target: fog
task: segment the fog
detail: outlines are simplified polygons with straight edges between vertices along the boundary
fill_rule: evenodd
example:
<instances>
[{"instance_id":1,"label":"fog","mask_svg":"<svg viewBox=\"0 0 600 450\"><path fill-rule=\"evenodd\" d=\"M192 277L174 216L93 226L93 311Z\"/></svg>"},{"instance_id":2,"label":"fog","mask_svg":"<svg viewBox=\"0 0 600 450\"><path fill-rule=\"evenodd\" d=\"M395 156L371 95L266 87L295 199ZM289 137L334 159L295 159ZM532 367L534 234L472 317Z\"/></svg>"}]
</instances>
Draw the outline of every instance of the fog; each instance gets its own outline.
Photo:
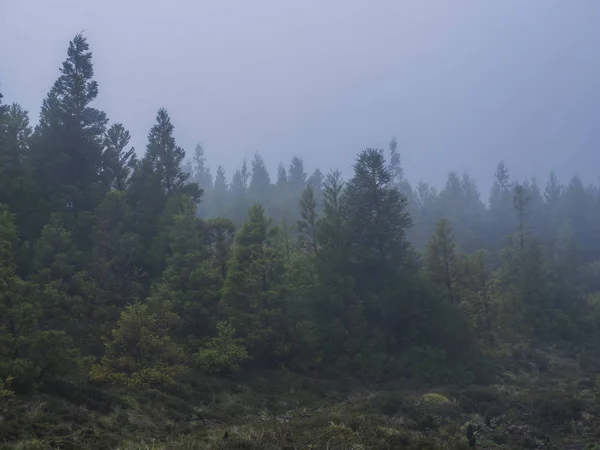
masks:
<instances>
[{"instance_id":1,"label":"fog","mask_svg":"<svg viewBox=\"0 0 600 450\"><path fill-rule=\"evenodd\" d=\"M201 2L189 0L167 1L0 0L0 88L7 100L22 103L36 121L41 102L58 75L70 38L83 30L93 53L100 94L96 105L131 131L135 147L141 152L158 108L165 105L172 117L178 143L191 152L198 141L203 144L212 167L222 163L230 175L243 159L259 151L268 163L273 178L278 162L288 163L294 153L303 157L307 169L337 167L347 172L357 152L366 147L385 147L393 135L398 139L406 174L411 182L424 179L440 185L449 170L468 171L476 178L486 197L494 167L502 159L516 178L538 176L543 182L554 168L562 179L578 173L587 181L597 180L600 142L600 54L598 50L600 3L593 0L554 1L436 2L385 0L304 1L300 2L223 0Z\"/></svg>"}]
</instances>

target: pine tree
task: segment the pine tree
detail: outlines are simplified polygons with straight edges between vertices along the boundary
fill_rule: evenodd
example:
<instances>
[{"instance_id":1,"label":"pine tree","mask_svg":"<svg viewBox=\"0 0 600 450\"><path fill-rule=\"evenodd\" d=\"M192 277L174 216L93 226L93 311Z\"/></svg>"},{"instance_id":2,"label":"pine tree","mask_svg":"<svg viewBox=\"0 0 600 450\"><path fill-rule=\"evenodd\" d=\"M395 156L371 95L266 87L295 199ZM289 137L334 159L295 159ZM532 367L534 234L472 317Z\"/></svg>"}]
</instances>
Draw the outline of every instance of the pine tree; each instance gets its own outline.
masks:
<instances>
[{"instance_id":1,"label":"pine tree","mask_svg":"<svg viewBox=\"0 0 600 450\"><path fill-rule=\"evenodd\" d=\"M271 226L262 206L256 205L249 209L248 217L235 237L235 243L221 299L224 314L243 341L254 361L269 365L281 360L287 353L286 330L284 319L284 297L282 252L277 246L277 229Z\"/></svg>"},{"instance_id":2,"label":"pine tree","mask_svg":"<svg viewBox=\"0 0 600 450\"><path fill-rule=\"evenodd\" d=\"M214 197L213 186L213 179L210 168L207 164L203 147L198 143L195 149L191 167L191 175L190 179L197 184L203 193L203 201L197 206L197 214L201 217L207 217L209 213L213 208Z\"/></svg>"},{"instance_id":3,"label":"pine tree","mask_svg":"<svg viewBox=\"0 0 600 450\"><path fill-rule=\"evenodd\" d=\"M79 34L70 42L66 58L60 70L61 74L54 84L43 104L39 122L34 134L30 154L31 182L32 196L38 201L33 205L31 228L33 233L47 223L51 214L56 212L69 224L73 223L76 214L82 211L92 211L100 201L106 189L102 182L101 174L102 158L102 142L107 121L106 114L90 106L98 94L98 84L93 79L94 71L88 43L83 35ZM89 234L89 229L81 235Z\"/></svg>"},{"instance_id":4,"label":"pine tree","mask_svg":"<svg viewBox=\"0 0 600 450\"><path fill-rule=\"evenodd\" d=\"M494 257L504 247L503 242L506 236L513 232L516 222L514 218L512 199L513 197L512 187L506 166L502 162L498 164L495 174L495 180L492 187L489 199L489 208L487 216L488 220L487 227L488 233L486 238L491 248L491 252Z\"/></svg>"},{"instance_id":5,"label":"pine tree","mask_svg":"<svg viewBox=\"0 0 600 450\"><path fill-rule=\"evenodd\" d=\"M345 183L341 176L341 172L337 171L333 171L327 174L324 184L323 194L324 198L323 216L318 222L318 242L326 251L322 253L322 257L328 259L324 264L331 268L335 267L339 269L340 264L346 259L347 255L345 229L345 210L342 196L345 188Z\"/></svg>"},{"instance_id":6,"label":"pine tree","mask_svg":"<svg viewBox=\"0 0 600 450\"><path fill-rule=\"evenodd\" d=\"M288 182L290 193L293 195L299 195L304 190L306 183L306 178L307 176L304 170L304 165L302 159L296 156L294 156L288 171Z\"/></svg>"},{"instance_id":7,"label":"pine tree","mask_svg":"<svg viewBox=\"0 0 600 450\"><path fill-rule=\"evenodd\" d=\"M271 199L271 189L270 178L263 159L257 152L252 163L252 174L248 189L248 198L254 203L258 203L263 204L266 208L270 205Z\"/></svg>"},{"instance_id":8,"label":"pine tree","mask_svg":"<svg viewBox=\"0 0 600 450\"><path fill-rule=\"evenodd\" d=\"M245 217L248 207L248 196L247 191L246 176L243 170L245 166L243 166L242 170L238 170L234 173L229 191L229 195L231 199L231 217L235 224L237 225L241 224Z\"/></svg>"},{"instance_id":9,"label":"pine tree","mask_svg":"<svg viewBox=\"0 0 600 450\"><path fill-rule=\"evenodd\" d=\"M17 382L28 387L29 378L37 377L40 373L35 370L35 364L28 359L28 348L33 343L37 329L37 322L42 313L38 300L39 296L33 284L25 282L17 277L15 256L18 244L18 232L14 217L4 205L0 205L0 378L4 379L8 376L17 377Z\"/></svg>"},{"instance_id":10,"label":"pine tree","mask_svg":"<svg viewBox=\"0 0 600 450\"><path fill-rule=\"evenodd\" d=\"M192 196L195 201L199 200L202 194L202 190L195 183L186 185L189 175L184 172L182 168L182 163L185 157L185 151L176 145L173 135L174 127L165 108L159 108L156 118L156 123L151 129L148 136L148 141L146 155L158 177L163 188L167 195L171 195L179 193L185 193Z\"/></svg>"},{"instance_id":11,"label":"pine tree","mask_svg":"<svg viewBox=\"0 0 600 450\"><path fill-rule=\"evenodd\" d=\"M225 216L228 211L226 206L228 202L228 187L225 172L222 166L218 166L217 170L214 184L213 195L214 196L213 203L213 216L220 217Z\"/></svg>"},{"instance_id":12,"label":"pine tree","mask_svg":"<svg viewBox=\"0 0 600 450\"><path fill-rule=\"evenodd\" d=\"M396 188L388 188L391 175L387 167L381 150L368 149L360 153L354 166L354 175L348 185L345 197L347 210L349 237L352 250L351 259L356 266L358 276L367 284L374 286L382 281L380 277L396 276L386 272L390 270L394 272L400 268L409 264L411 257L411 249L406 237L406 230L413 224L406 210L407 200Z\"/></svg>"},{"instance_id":13,"label":"pine tree","mask_svg":"<svg viewBox=\"0 0 600 450\"><path fill-rule=\"evenodd\" d=\"M315 198L316 208L317 211L322 211L323 205L323 190L324 176L320 170L316 169L309 178L307 183L311 186Z\"/></svg>"},{"instance_id":14,"label":"pine tree","mask_svg":"<svg viewBox=\"0 0 600 450\"><path fill-rule=\"evenodd\" d=\"M288 183L288 177L287 172L284 165L280 163L278 166L277 180L275 185L277 190L278 195L282 195L287 189Z\"/></svg>"},{"instance_id":15,"label":"pine tree","mask_svg":"<svg viewBox=\"0 0 600 450\"><path fill-rule=\"evenodd\" d=\"M106 132L104 137L103 164L103 170L104 182L113 189L121 190L122 191L126 189L135 155L135 149L132 147L127 149L130 139L130 134L121 123L114 123Z\"/></svg>"},{"instance_id":16,"label":"pine tree","mask_svg":"<svg viewBox=\"0 0 600 450\"><path fill-rule=\"evenodd\" d=\"M513 206L517 214L518 222L518 237L520 249L523 250L525 245L525 236L526 232L525 227L525 222L526 218L525 215L527 211L527 207L529 203L529 198L526 190L522 184L516 184L514 188L513 201Z\"/></svg>"},{"instance_id":17,"label":"pine tree","mask_svg":"<svg viewBox=\"0 0 600 450\"><path fill-rule=\"evenodd\" d=\"M36 284L19 278L15 272L16 267L15 256L18 243L18 234L14 218L4 206L0 205L0 378L4 380L9 376L13 378L11 387L19 392L30 390L40 381L75 372L80 369L78 353L72 340L62 331L40 329L39 320L44 315L39 299L43 299Z\"/></svg>"},{"instance_id":18,"label":"pine tree","mask_svg":"<svg viewBox=\"0 0 600 450\"><path fill-rule=\"evenodd\" d=\"M84 264L84 254L78 249L71 233L65 229L58 215L53 215L49 224L42 229L41 235L34 248L33 259L33 265L34 273L31 278L39 285L42 295L42 306L44 315L39 324L42 328L48 330L63 330L83 346L88 348L96 344L86 339L90 337L85 331L90 329L91 321L91 308L95 305L91 303L95 287L87 272L83 270Z\"/></svg>"},{"instance_id":19,"label":"pine tree","mask_svg":"<svg viewBox=\"0 0 600 450\"><path fill-rule=\"evenodd\" d=\"M147 154L140 160L134 160L132 173L128 188L126 192L128 204L129 204L133 213L133 218L134 226L133 231L140 236L145 255L140 257L139 265L148 271L150 264L148 254L151 244L155 236L158 232L158 220L167 202L168 198L161 184L161 180L155 171L152 162Z\"/></svg>"},{"instance_id":20,"label":"pine tree","mask_svg":"<svg viewBox=\"0 0 600 450\"><path fill-rule=\"evenodd\" d=\"M216 217L206 221L205 226L207 243L210 251L214 259L215 265L222 278L224 280L227 272L227 265L230 258L235 232L235 226L231 220L223 217Z\"/></svg>"},{"instance_id":21,"label":"pine tree","mask_svg":"<svg viewBox=\"0 0 600 450\"><path fill-rule=\"evenodd\" d=\"M494 344L494 330L497 319L497 306L494 297L494 291L493 286L494 282L493 275L488 259L486 250L480 250L473 254L461 254L457 260L458 283L457 285L463 305L470 317L476 330L482 335L482 339L488 346Z\"/></svg>"},{"instance_id":22,"label":"pine tree","mask_svg":"<svg viewBox=\"0 0 600 450\"><path fill-rule=\"evenodd\" d=\"M22 213L25 200L24 195L26 179L25 167L24 163L29 150L31 130L27 111L15 103L9 106L2 105L0 97L0 202L6 205L17 214L17 219L20 224L23 220Z\"/></svg>"},{"instance_id":23,"label":"pine tree","mask_svg":"<svg viewBox=\"0 0 600 450\"><path fill-rule=\"evenodd\" d=\"M184 356L182 348L170 337L171 329L178 323L179 317L171 311L169 303L157 303L149 304L137 302L126 307L110 337L105 343L105 353L99 365L93 367L91 373L92 379L100 381L116 381L135 386L149 386L165 384L171 384L185 371L182 363Z\"/></svg>"},{"instance_id":24,"label":"pine tree","mask_svg":"<svg viewBox=\"0 0 600 450\"><path fill-rule=\"evenodd\" d=\"M434 232L429 241L425 258L425 266L428 274L434 283L444 289L451 303L458 301L456 293L457 271L457 265L456 248L452 228L449 221L445 219L440 219L436 225Z\"/></svg>"},{"instance_id":25,"label":"pine tree","mask_svg":"<svg viewBox=\"0 0 600 450\"><path fill-rule=\"evenodd\" d=\"M142 296L143 278L144 274L139 266L142 256L142 239L135 231L134 213L127 201L127 196L125 192L116 190L108 193L94 213L95 220L92 239L93 245L90 273L95 283L93 322L99 333L104 335L110 331L107 327L112 327L124 307Z\"/></svg>"},{"instance_id":26,"label":"pine tree","mask_svg":"<svg viewBox=\"0 0 600 450\"><path fill-rule=\"evenodd\" d=\"M151 296L171 304L174 312L182 318L182 332L184 336L193 335L200 337L205 335L214 324L211 319L217 315L218 294L222 284L222 280L218 265L213 261L204 241L204 229L203 222L195 214L195 207L189 198L184 204L181 212L173 216L173 224L169 227L168 244L168 255L166 259L166 266L160 278L153 287Z\"/></svg>"},{"instance_id":27,"label":"pine tree","mask_svg":"<svg viewBox=\"0 0 600 450\"><path fill-rule=\"evenodd\" d=\"M347 222L346 206L344 200L345 183L339 171L330 171L325 178L323 189L324 200L322 217L317 221L317 231L319 250L315 271L318 275L318 283L315 318L318 328L322 334L321 349L325 358L329 358L347 364L364 345L364 332L365 326L363 314L364 307L360 297L356 295L355 282L350 269Z\"/></svg>"},{"instance_id":28,"label":"pine tree","mask_svg":"<svg viewBox=\"0 0 600 450\"><path fill-rule=\"evenodd\" d=\"M302 248L306 251L315 255L318 251L317 230L317 217L316 202L313 189L309 183L303 192L300 202L301 214L301 218L298 222L298 230L300 234L300 241Z\"/></svg>"}]
</instances>

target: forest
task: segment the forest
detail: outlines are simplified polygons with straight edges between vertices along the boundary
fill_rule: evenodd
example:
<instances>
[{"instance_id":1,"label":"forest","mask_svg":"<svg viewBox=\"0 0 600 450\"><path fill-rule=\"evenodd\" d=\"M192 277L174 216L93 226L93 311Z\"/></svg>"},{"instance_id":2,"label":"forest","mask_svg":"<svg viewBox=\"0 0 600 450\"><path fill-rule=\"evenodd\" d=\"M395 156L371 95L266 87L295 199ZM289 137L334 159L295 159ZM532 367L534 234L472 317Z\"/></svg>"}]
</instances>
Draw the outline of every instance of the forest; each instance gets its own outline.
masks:
<instances>
[{"instance_id":1,"label":"forest","mask_svg":"<svg viewBox=\"0 0 600 450\"><path fill-rule=\"evenodd\" d=\"M384 149L358 149L349 177L334 169L306 173L300 155L281 165L273 178L259 153L230 175L221 167L211 169L200 144L187 154L175 141L173 124L165 108L158 109L143 152L132 149L128 129L93 106L99 92L87 39L78 33L69 44L57 78L41 106L39 122L32 127L26 110L16 103L0 105L0 449L93 448L152 449L189 448L290 449L503 448L600 448L600 411L596 381L600 368L600 185L587 185L577 176L563 182L552 172L546 180L514 180L505 164L498 163L491 192L483 196L470 174L450 173L440 189L423 181L413 186L405 179L396 138Z\"/></svg>"}]
</instances>

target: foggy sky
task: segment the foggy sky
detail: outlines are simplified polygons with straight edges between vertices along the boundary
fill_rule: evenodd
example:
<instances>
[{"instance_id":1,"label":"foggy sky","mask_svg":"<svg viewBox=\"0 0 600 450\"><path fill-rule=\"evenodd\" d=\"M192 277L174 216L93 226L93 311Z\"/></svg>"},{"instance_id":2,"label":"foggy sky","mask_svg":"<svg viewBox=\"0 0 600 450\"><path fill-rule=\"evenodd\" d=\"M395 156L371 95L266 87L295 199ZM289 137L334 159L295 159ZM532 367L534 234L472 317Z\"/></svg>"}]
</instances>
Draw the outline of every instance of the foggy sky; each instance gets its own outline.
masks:
<instances>
[{"instance_id":1,"label":"foggy sky","mask_svg":"<svg viewBox=\"0 0 600 450\"><path fill-rule=\"evenodd\" d=\"M159 107L166 106L174 123L177 142L191 154L197 141L203 144L211 166L224 165L229 177L245 155L249 161L257 150L267 160L273 179L278 162L288 164L294 153L303 157L307 169L337 167L347 174L356 154L365 147L386 147L392 135L397 137L406 174L411 182L423 179L441 185L450 170L470 172L479 182L484 200L488 195L489 181L498 161L504 160L514 178L537 175L544 185L549 172L554 168L563 182L576 173L592 183L600 174L600 5L597 0L498 0L494 1L342 0L202 0L0 0L0 88L7 102L17 101L29 110L35 123L44 97L58 75L69 41L77 32L84 31L92 50L100 94L95 106L128 128L139 154L145 149L146 137Z\"/></svg>"}]
</instances>

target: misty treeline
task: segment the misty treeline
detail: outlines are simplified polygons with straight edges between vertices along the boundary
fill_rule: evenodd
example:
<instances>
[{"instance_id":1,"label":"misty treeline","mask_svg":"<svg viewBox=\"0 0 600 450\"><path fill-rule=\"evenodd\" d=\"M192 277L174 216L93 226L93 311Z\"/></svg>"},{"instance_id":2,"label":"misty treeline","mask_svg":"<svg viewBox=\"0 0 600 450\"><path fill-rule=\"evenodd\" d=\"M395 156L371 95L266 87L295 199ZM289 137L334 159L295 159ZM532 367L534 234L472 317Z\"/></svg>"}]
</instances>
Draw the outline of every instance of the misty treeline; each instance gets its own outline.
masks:
<instances>
[{"instance_id":1,"label":"misty treeline","mask_svg":"<svg viewBox=\"0 0 600 450\"><path fill-rule=\"evenodd\" d=\"M578 177L563 186L553 174L543 188L534 181L515 183L504 166L499 164L487 207L472 178L451 173L443 190L421 183L412 188L404 178L395 141L385 150L366 149L357 155L351 176L344 180L338 171L307 175L298 157L271 178L260 155L228 178L222 168L210 172L200 146L186 163L185 151L177 146L168 112L161 108L149 132L146 152L139 157L129 145L130 135L121 123L113 123L93 104L99 92L86 39L78 34L70 43L60 74L42 105L39 123L32 129L26 112L19 104L0 105L0 396L52 389L53 381L71 379L86 383L169 384L198 371L224 375L249 368L283 368L321 376L350 375L374 380L407 375L432 383L480 381L489 376L486 363L514 344L529 339L582 341L597 336L600 313L600 193L597 186L586 187Z\"/></svg>"}]
</instances>

